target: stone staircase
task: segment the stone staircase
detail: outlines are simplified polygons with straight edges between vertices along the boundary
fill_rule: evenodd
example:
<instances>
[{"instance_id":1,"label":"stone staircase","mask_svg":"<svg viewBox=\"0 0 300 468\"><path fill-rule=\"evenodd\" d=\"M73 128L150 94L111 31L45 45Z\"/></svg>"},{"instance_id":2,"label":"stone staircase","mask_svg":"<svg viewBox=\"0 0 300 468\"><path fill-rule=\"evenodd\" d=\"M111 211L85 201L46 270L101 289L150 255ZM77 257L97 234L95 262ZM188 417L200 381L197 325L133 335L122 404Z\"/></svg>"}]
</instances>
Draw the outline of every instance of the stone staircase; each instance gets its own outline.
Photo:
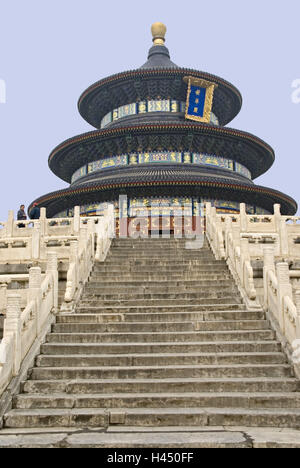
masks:
<instances>
[{"instance_id":1,"label":"stone staircase","mask_svg":"<svg viewBox=\"0 0 300 468\"><path fill-rule=\"evenodd\" d=\"M26 381L22 383L21 393L13 399L13 409L4 416L4 427L0 433L0 446L115 447L213 447L300 446L300 386L263 311L247 311L224 261L216 261L206 241L200 250L185 250L185 240L159 238L146 240L115 240L105 262L96 264L74 314L59 315Z\"/></svg>"}]
</instances>

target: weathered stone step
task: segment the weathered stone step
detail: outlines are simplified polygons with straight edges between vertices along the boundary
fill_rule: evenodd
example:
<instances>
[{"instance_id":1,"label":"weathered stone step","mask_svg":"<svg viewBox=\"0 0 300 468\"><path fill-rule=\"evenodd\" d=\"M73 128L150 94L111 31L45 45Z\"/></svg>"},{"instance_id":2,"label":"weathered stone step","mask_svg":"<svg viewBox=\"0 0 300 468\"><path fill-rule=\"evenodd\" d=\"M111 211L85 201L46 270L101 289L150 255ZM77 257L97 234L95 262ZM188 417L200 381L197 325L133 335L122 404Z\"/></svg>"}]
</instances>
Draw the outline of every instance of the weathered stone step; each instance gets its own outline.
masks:
<instances>
[{"instance_id":1,"label":"weathered stone step","mask_svg":"<svg viewBox=\"0 0 300 468\"><path fill-rule=\"evenodd\" d=\"M85 291L81 298L81 300L92 298L97 298L99 297L105 299L116 298L125 299L129 296L132 298L144 297L149 295L154 298L156 297L177 296L187 295L191 297L220 297L220 296L232 293L238 294L238 288L232 283L228 285L221 285L209 288L205 288L193 286L178 287L148 286L146 282L144 286L126 287L119 288L117 284L113 287L97 287L96 283L92 283L85 288Z\"/></svg>"},{"instance_id":2,"label":"weathered stone step","mask_svg":"<svg viewBox=\"0 0 300 468\"><path fill-rule=\"evenodd\" d=\"M176 407L180 413L181 408L201 408L205 407L216 408L232 408L236 407L243 408L262 409L271 408L300 409L300 393L292 393L276 392L268 394L262 392L252 393L243 392L227 393L223 392L219 394L217 393L151 393L141 394L137 393L131 394L118 393L113 395L109 394L77 394L55 393L51 395L39 394L26 394L18 395L14 400L13 405L14 409L63 408L121 408L125 413L127 408L143 408Z\"/></svg>"},{"instance_id":3,"label":"weathered stone step","mask_svg":"<svg viewBox=\"0 0 300 468\"><path fill-rule=\"evenodd\" d=\"M180 411L176 408L150 408L136 409L126 408L124 416L124 424L135 426L200 426L238 426L242 421L244 425L251 427L287 427L300 428L300 409L277 408L267 409L221 408L206 408L181 408ZM56 427L60 426L71 427L96 427L107 426L109 423L109 410L104 408L85 408L63 409L15 409L10 411L5 417L5 428L44 427Z\"/></svg>"},{"instance_id":4,"label":"weathered stone step","mask_svg":"<svg viewBox=\"0 0 300 468\"><path fill-rule=\"evenodd\" d=\"M190 249L186 248L185 243L177 246L173 246L169 244L163 245L164 244L158 245L152 243L147 246L112 246L108 254L108 255L121 254L119 255L125 254L136 255L141 254L145 254L145 255L149 254L149 248L154 252L162 252L167 255L177 253L180 255L190 254L190 253L194 252L197 254L202 254L213 255L212 251L206 246Z\"/></svg>"},{"instance_id":5,"label":"weathered stone step","mask_svg":"<svg viewBox=\"0 0 300 468\"><path fill-rule=\"evenodd\" d=\"M83 394L116 393L158 393L210 392L264 392L268 393L277 392L299 392L299 383L298 379L278 377L261 377L243 378L224 377L222 378L195 378L182 380L182 378L154 379L126 379L122 380L110 379L104 379L48 380L28 380L22 384L22 389L24 393L30 393L47 394L64 392L68 394L77 393Z\"/></svg>"},{"instance_id":6,"label":"weathered stone step","mask_svg":"<svg viewBox=\"0 0 300 468\"><path fill-rule=\"evenodd\" d=\"M165 343L112 343L108 344L102 343L52 343L46 343L41 346L41 353L49 355L62 354L66 355L81 354L109 354L113 355L120 354L126 354L165 353L212 353L251 352L281 352L281 346L279 342L275 341L261 341L257 340L240 342L236 341L184 343L177 342Z\"/></svg>"},{"instance_id":7,"label":"weathered stone step","mask_svg":"<svg viewBox=\"0 0 300 468\"><path fill-rule=\"evenodd\" d=\"M155 269L160 268L158 270L169 271L175 268L178 270L195 269L201 271L201 267L213 270L217 269L219 270L223 269L226 270L227 268L226 264L222 261L216 261L205 259L201 260L197 260L193 259L189 260L168 261L161 258L156 260L154 259L149 259L148 261L143 259L129 259L126 261L115 260L113 261L106 261L102 264L96 264L93 271L101 271L111 269L117 269L121 266L123 270L136 270L134 271L143 270L147 270L152 271Z\"/></svg>"},{"instance_id":8,"label":"weathered stone step","mask_svg":"<svg viewBox=\"0 0 300 468\"><path fill-rule=\"evenodd\" d=\"M188 297L184 298L179 298L175 297L171 298L139 298L135 299L103 300L98 299L80 300L78 309L85 307L104 307L108 310L118 306L123 308L142 307L148 307L150 309L156 306L162 308L168 306L170 307L181 306L184 310L187 305L190 306L194 305L197 306L214 306L221 305L225 308L233 304L242 305L242 299L233 294L219 298L210 298L202 297L192 298Z\"/></svg>"},{"instance_id":9,"label":"weathered stone step","mask_svg":"<svg viewBox=\"0 0 300 468\"><path fill-rule=\"evenodd\" d=\"M130 288L135 288L147 286L148 287L154 288L158 287L162 288L166 288L170 287L174 288L183 287L181 288L189 287L193 287L202 288L207 287L211 288L216 286L216 281L212 279L203 280L195 279L170 280L144 279L146 280L139 279L133 280L129 279L112 283L112 282L107 280L106 277L102 277L97 280L94 276L91 276L88 283L86 284L85 289L88 290L92 287L96 290L105 289L115 289L117 285L117 289ZM221 274L217 286L230 286L235 284L232 278L225 278Z\"/></svg>"},{"instance_id":10,"label":"weathered stone step","mask_svg":"<svg viewBox=\"0 0 300 468\"><path fill-rule=\"evenodd\" d=\"M107 366L141 366L162 365L166 366L175 365L224 365L247 364L286 364L287 362L285 355L279 352L267 353L241 353L205 353L159 354L143 354L113 355L109 354L95 355L39 355L36 359L36 367L84 367Z\"/></svg>"},{"instance_id":11,"label":"weathered stone step","mask_svg":"<svg viewBox=\"0 0 300 468\"><path fill-rule=\"evenodd\" d=\"M165 252L162 248L162 252L156 252L151 250L151 251L145 252L141 252L137 254L133 252L129 253L111 253L105 258L105 263L137 263L137 264L141 261L147 263L159 263L172 264L177 262L178 264L194 262L198 263L207 261L212 264L217 264L224 261L222 260L216 260L212 253L195 251L177 252Z\"/></svg>"},{"instance_id":12,"label":"weathered stone step","mask_svg":"<svg viewBox=\"0 0 300 468\"><path fill-rule=\"evenodd\" d=\"M245 330L260 330L269 328L269 322L266 320L247 320L243 321L219 321L179 322L168 322L164 323L160 322L129 322L106 323L102 324L96 323L74 323L66 324L60 323L52 325L52 331L55 333L93 333L98 332L102 333L121 332L171 332L176 331L180 332L197 331L204 331Z\"/></svg>"},{"instance_id":13,"label":"weathered stone step","mask_svg":"<svg viewBox=\"0 0 300 468\"><path fill-rule=\"evenodd\" d=\"M106 272L97 274L93 273L90 279L90 281L106 284L108 283L113 284L118 284L119 281L125 281L132 282L138 281L142 282L159 281L165 281L178 282L182 279L184 281L198 281L200 285L201 281L207 281L218 282L221 280L233 280L228 271L223 273L217 274L213 272L209 273L198 274L197 272L187 272L180 274L175 273L167 274L162 274L159 272L159 274L139 272L141 273L133 272L131 273L124 271L121 275L120 270L113 272Z\"/></svg>"},{"instance_id":14,"label":"weathered stone step","mask_svg":"<svg viewBox=\"0 0 300 468\"><path fill-rule=\"evenodd\" d=\"M236 427L232 426L223 427L213 426L209 427L195 426L164 426L157 427L153 426L143 427L144 426L110 426L106 429L93 427L93 430L81 428L62 427L58 428L19 428L1 429L0 434L0 446L4 448L113 448L132 448L136 449L145 448L151 449L161 448L182 449L186 452L186 448L300 448L300 430L288 428L283 430L279 428ZM135 451L135 457L141 457L140 453ZM184 462L187 457L181 458Z\"/></svg>"},{"instance_id":15,"label":"weathered stone step","mask_svg":"<svg viewBox=\"0 0 300 468\"><path fill-rule=\"evenodd\" d=\"M145 332L127 333L52 333L47 335L47 343L93 343L134 343L177 342L184 342L223 341L239 341L270 340L274 340L276 333L272 330L249 330L241 331L208 331L186 332L150 333Z\"/></svg>"},{"instance_id":16,"label":"weathered stone step","mask_svg":"<svg viewBox=\"0 0 300 468\"><path fill-rule=\"evenodd\" d=\"M175 300L174 304L170 305L132 306L123 306L125 305L111 306L111 307L102 305L93 307L88 305L84 306L80 305L76 307L76 313L92 313L99 314L104 313L108 314L115 313L143 313L147 312L148 314L160 312L160 313L167 312L176 312L176 310L182 312L192 312L221 311L238 310L242 311L246 309L244 304L240 303L241 304L233 303L235 304L226 303L216 304L215 302L211 304L194 304L186 303L183 305L178 305Z\"/></svg>"},{"instance_id":17,"label":"weathered stone step","mask_svg":"<svg viewBox=\"0 0 300 468\"><path fill-rule=\"evenodd\" d=\"M144 271L149 272L153 274L153 272L160 273L161 270L167 272L171 271L175 268L177 273L180 275L186 271L193 270L197 270L197 272L206 272L210 271L216 273L220 271L227 271L228 273L228 268L225 262L221 261L209 262L188 261L184 262L165 262L160 261L159 264L155 264L151 265L146 263L142 261L136 262L132 262L124 263L116 262L116 264L108 264L105 262L101 263L97 263L94 265L93 272L100 272L112 270L117 270L121 268L125 271Z\"/></svg>"},{"instance_id":18,"label":"weathered stone step","mask_svg":"<svg viewBox=\"0 0 300 468\"><path fill-rule=\"evenodd\" d=\"M89 367L82 368L78 367L36 367L31 370L29 379L33 380L88 379L114 379L118 380L129 379L136 379L136 391L139 391L138 379L168 379L182 379L183 384L187 379L210 378L236 378L281 377L291 377L291 370L290 366L286 364L277 365L250 364L246 365L237 364L228 366L224 365L199 365L165 366L161 367L157 366L141 366ZM154 382L151 381L150 386Z\"/></svg>"},{"instance_id":19,"label":"weathered stone step","mask_svg":"<svg viewBox=\"0 0 300 468\"><path fill-rule=\"evenodd\" d=\"M180 238L173 238L153 237L141 239L141 238L134 239L128 238L120 239L114 239L112 243L112 248L126 248L143 249L151 247L161 247L184 248L196 239ZM209 248L209 244L206 238L202 239L203 248ZM195 242L191 245L196 246Z\"/></svg>"},{"instance_id":20,"label":"weathered stone step","mask_svg":"<svg viewBox=\"0 0 300 468\"><path fill-rule=\"evenodd\" d=\"M109 282L103 283L101 281L96 281L91 277L88 283L86 284L84 293L90 293L92 290L100 293L105 292L109 293L115 290L122 292L125 291L136 292L134 291L142 292L145 290L152 292L162 292L187 291L193 292L204 291L208 291L222 287L222 289L226 289L230 288L238 291L234 281L221 278L218 282L214 281L207 281L206 285L204 281L195 280L191 281L186 280L182 282L178 281L146 281L125 281L121 284Z\"/></svg>"},{"instance_id":21,"label":"weathered stone step","mask_svg":"<svg viewBox=\"0 0 300 468\"><path fill-rule=\"evenodd\" d=\"M129 322L167 322L206 321L244 320L265 320L265 313L262 311L246 311L248 310L236 311L231 311L194 312L172 312L154 313L150 314L146 312L142 313L109 314L76 314L60 315L56 317L56 323L97 323L118 322L122 321Z\"/></svg>"},{"instance_id":22,"label":"weathered stone step","mask_svg":"<svg viewBox=\"0 0 300 468\"><path fill-rule=\"evenodd\" d=\"M242 299L238 297L236 292L231 288L225 288L221 290L199 290L195 292L189 291L180 291L176 292L176 287L174 292L155 292L146 290L140 293L136 291L119 293L116 288L115 294L99 294L94 290L90 289L91 293L86 292L82 297L80 301L81 306L88 304L92 305L101 305L104 303L108 305L119 303L124 304L135 305L142 304L140 305L171 304L174 300L178 304L183 304L187 299L189 303L196 303L200 302L211 303L223 303L228 301L231 303L241 303Z\"/></svg>"}]
</instances>

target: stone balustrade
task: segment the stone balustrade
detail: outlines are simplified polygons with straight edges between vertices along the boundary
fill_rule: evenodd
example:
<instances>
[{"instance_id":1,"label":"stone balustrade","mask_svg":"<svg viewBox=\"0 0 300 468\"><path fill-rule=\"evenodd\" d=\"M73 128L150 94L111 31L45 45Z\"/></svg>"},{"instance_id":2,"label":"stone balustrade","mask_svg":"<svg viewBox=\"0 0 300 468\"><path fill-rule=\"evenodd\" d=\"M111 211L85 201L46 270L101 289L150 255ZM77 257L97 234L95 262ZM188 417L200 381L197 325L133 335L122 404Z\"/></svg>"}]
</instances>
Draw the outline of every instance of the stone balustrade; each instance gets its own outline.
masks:
<instances>
[{"instance_id":1,"label":"stone balustrade","mask_svg":"<svg viewBox=\"0 0 300 468\"><path fill-rule=\"evenodd\" d=\"M280 215L280 205L274 205L274 215L260 216L247 215L245 204L240 204L240 214L217 214L215 209L208 203L206 207L206 221L207 237L216 258L225 260L249 309L264 308L285 343L293 361L297 375L300 376L300 285L297 281L298 288L294 292L292 285L292 279L300 277L300 270L290 270L289 266L300 265L300 218ZM263 299L260 303L255 285L253 266L253 262L261 262L262 266L263 288Z\"/></svg>"},{"instance_id":2,"label":"stone balustrade","mask_svg":"<svg viewBox=\"0 0 300 468\"><path fill-rule=\"evenodd\" d=\"M109 206L104 216L91 218L81 218L78 206L74 210L74 218L60 219L46 219L44 209L39 220L24 222L25 227L18 227L18 222L13 221L12 211L7 223L2 223L0 231L0 264L31 264L28 274L6 274L0 275L0 314L5 315L3 337L0 346L0 396L7 387L12 378L19 373L22 363L35 343L44 336L53 321L58 309L58 261L67 260L67 282L61 311L66 313L73 310L74 305L82 289L90 274L95 260L104 261L114 235L114 220L113 207ZM27 286L21 289L9 289L13 282L23 282ZM46 261L46 267L43 275L41 266Z\"/></svg>"},{"instance_id":3,"label":"stone balustrade","mask_svg":"<svg viewBox=\"0 0 300 468\"><path fill-rule=\"evenodd\" d=\"M3 338L0 345L0 395L2 394L12 378L18 374L23 361L34 342L40 337L44 330L45 326L49 325L49 320L51 316L57 313L57 300L58 282L57 259L55 253L49 253L45 278L42 281L42 276L40 267L32 267L29 271L29 277L28 300L25 309L21 312L21 295L11 290L7 295L6 317L4 323L4 329Z\"/></svg>"},{"instance_id":4,"label":"stone balustrade","mask_svg":"<svg viewBox=\"0 0 300 468\"><path fill-rule=\"evenodd\" d=\"M65 269L67 278L67 287L65 293L65 302L72 303L77 292L87 279L95 259L99 261L104 260L109 249L111 240L114 236L114 221L113 206L109 205L104 215L99 217L80 217L80 207L74 207L74 218L67 218L47 219L45 215L45 209L41 208L41 215L39 220L23 221L14 221L12 211L9 212L8 221L1 224L0 235L0 268L7 265L14 266L23 265L25 270L31 266L44 266L49 253L55 253L60 265L60 270ZM16 288L20 297L21 310L26 307L29 274L14 274L10 271L10 274L0 274L0 314L5 315L6 311L7 295L9 291ZM26 227L19 227L20 223Z\"/></svg>"}]
</instances>

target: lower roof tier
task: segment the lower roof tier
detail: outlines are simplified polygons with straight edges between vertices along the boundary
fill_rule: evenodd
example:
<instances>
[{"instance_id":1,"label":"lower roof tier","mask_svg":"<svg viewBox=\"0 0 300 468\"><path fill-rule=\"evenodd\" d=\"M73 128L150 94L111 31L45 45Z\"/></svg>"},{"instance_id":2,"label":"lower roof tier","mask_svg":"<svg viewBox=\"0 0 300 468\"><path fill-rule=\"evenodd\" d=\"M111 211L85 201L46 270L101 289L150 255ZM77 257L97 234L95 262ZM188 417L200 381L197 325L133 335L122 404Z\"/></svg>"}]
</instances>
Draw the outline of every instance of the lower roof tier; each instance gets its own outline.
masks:
<instances>
[{"instance_id":1,"label":"lower roof tier","mask_svg":"<svg viewBox=\"0 0 300 468\"><path fill-rule=\"evenodd\" d=\"M161 171L155 168L146 171L142 177L138 170L132 172L130 177L124 178L124 172L118 177L114 174L112 178L108 175L101 180L97 179L74 185L68 188L47 194L35 200L39 207L45 207L47 211L47 216L52 217L65 210L70 209L76 205L81 205L113 201L117 200L120 195L125 195L129 198L156 197L198 197L196 198L226 200L260 207L268 212L272 212L274 204L280 204L282 214L293 215L297 212L297 203L290 197L278 191L253 184L244 177L230 174L229 171L218 171L213 174L196 172L190 167L185 171L184 178L181 170L179 175L174 167L167 170ZM29 208L29 215L33 205L32 203Z\"/></svg>"},{"instance_id":2,"label":"lower roof tier","mask_svg":"<svg viewBox=\"0 0 300 468\"><path fill-rule=\"evenodd\" d=\"M228 128L217 127L213 125L175 122L177 123L135 125L95 131L79 135L64 142L54 149L49 157L49 165L51 170L63 180L70 183L74 173L84 165L104 158L144 151L183 151L210 154L238 162L248 169L254 179L267 171L273 163L275 158L273 149L262 140L248 133Z\"/></svg>"}]
</instances>

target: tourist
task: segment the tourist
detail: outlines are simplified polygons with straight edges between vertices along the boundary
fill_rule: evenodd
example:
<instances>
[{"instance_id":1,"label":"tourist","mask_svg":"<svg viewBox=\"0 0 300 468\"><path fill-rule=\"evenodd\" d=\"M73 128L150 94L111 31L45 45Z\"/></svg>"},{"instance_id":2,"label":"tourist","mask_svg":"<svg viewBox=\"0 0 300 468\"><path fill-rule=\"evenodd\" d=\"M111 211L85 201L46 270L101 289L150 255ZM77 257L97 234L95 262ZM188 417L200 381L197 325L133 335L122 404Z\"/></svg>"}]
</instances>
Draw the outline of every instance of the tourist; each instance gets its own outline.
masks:
<instances>
[{"instance_id":1,"label":"tourist","mask_svg":"<svg viewBox=\"0 0 300 468\"><path fill-rule=\"evenodd\" d=\"M34 203L33 205L33 209L31 210L30 217L32 219L39 219L40 217L40 209L37 205L37 203Z\"/></svg>"},{"instance_id":2,"label":"tourist","mask_svg":"<svg viewBox=\"0 0 300 468\"><path fill-rule=\"evenodd\" d=\"M25 205L21 204L23 205L20 205L20 208L17 213L17 220L26 220L27 218L27 216L25 212ZM20 223L18 225L19 228L24 228L26 224Z\"/></svg>"}]
</instances>

